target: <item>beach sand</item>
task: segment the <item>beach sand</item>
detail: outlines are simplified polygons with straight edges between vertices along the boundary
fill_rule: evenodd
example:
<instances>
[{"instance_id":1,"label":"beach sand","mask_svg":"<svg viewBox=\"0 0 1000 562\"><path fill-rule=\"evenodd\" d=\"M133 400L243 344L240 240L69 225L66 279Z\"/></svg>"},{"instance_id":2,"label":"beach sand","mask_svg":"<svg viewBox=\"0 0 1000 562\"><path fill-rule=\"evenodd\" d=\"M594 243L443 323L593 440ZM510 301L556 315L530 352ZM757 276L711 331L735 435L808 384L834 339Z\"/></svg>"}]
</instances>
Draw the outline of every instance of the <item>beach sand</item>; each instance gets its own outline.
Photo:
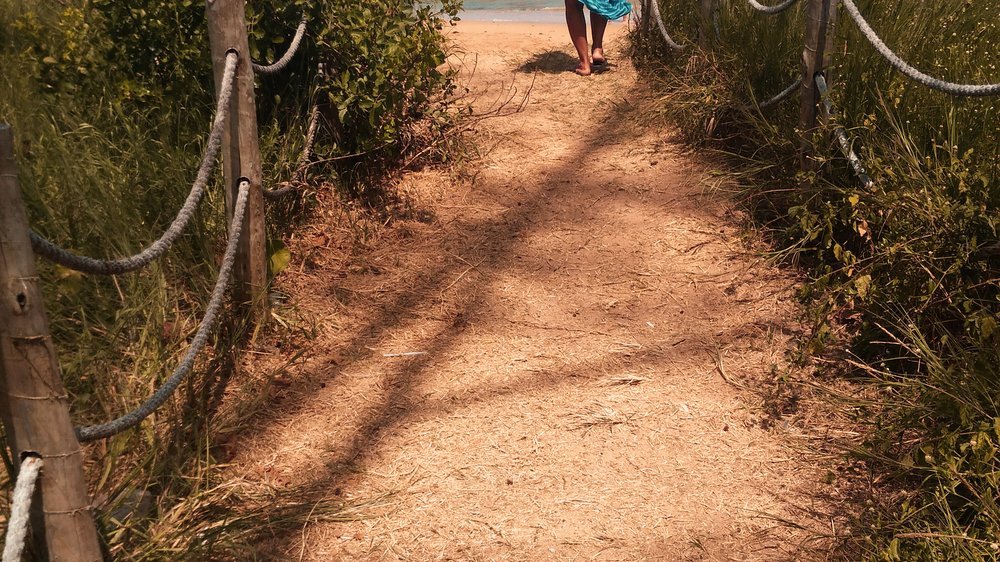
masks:
<instances>
[{"instance_id":1,"label":"beach sand","mask_svg":"<svg viewBox=\"0 0 1000 562\"><path fill-rule=\"evenodd\" d=\"M463 22L448 30L464 102L474 107L472 142L457 168L423 168L400 177L397 189L412 210L371 231L360 253L348 242L358 236L335 211L290 245L295 275L279 277L279 290L296 296L296 315L317 319L305 362L291 349L255 359L260 369L281 369L285 382L268 407L277 410L258 430L242 436L232 461L243 479L300 502L332 497L351 506L345 521L318 520L262 546L267 556L283 560L643 560L825 560L831 543L820 538L845 526L829 509L837 487L824 482L827 470L802 451L806 433L827 423L802 413L773 418L754 389L769 389L800 332L794 281L745 248L738 212L726 200L706 193L707 165L673 139L670 126L651 126L640 102L650 97L622 53L624 25L612 25L607 43L611 70L588 78L572 74L576 62L564 24Z\"/></svg>"},{"instance_id":2,"label":"beach sand","mask_svg":"<svg viewBox=\"0 0 1000 562\"><path fill-rule=\"evenodd\" d=\"M573 52L565 20L565 12L494 12L485 10L480 12L466 12L461 15L465 18L446 31L455 46L463 50L482 52L508 51L513 55L557 48L562 49L569 53ZM605 38L608 45L615 45L621 36L625 34L627 24L622 21L609 22ZM521 21L520 18L544 18L545 21Z\"/></svg>"}]
</instances>

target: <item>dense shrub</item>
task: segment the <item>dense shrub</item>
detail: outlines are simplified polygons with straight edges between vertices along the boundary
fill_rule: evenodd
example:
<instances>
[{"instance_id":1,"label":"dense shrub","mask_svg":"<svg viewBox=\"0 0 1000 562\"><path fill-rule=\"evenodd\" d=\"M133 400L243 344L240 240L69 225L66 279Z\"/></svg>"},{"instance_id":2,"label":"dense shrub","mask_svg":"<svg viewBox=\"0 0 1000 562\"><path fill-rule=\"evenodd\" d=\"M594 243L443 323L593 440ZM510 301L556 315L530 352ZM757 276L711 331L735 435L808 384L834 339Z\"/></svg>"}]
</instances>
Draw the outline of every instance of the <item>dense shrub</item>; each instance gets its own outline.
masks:
<instances>
[{"instance_id":1,"label":"dense shrub","mask_svg":"<svg viewBox=\"0 0 1000 562\"><path fill-rule=\"evenodd\" d=\"M1000 467L991 429L1000 417L993 397L998 389L993 350L1000 341L997 272L1000 209L1000 98L955 98L928 89L895 72L871 46L842 9L838 19L831 73L831 97L840 114L817 138L820 167L816 175L797 174L798 98L759 112L750 101L767 99L797 77L802 49L805 1L778 17L759 14L744 1L720 2L718 33L705 53L678 52L665 48L654 30L635 54L638 62L663 91L662 111L679 124L688 141L719 147L732 155L745 185L748 204L775 241L778 256L805 267L813 277L803 295L813 306L816 322L810 351L821 352L837 320L854 334L853 350L871 365L874 379L888 399L877 417L867 410L860 421L878 420L867 445L877 458L901 462L881 469L901 469L899 487L916 490L879 521L869 545L873 557L891 559L953 559L974 553L994 555L1000 536L992 498L998 493L994 475ZM875 30L902 58L932 75L962 83L1000 82L1000 6L989 0L942 2L862 0L856 3ZM661 8L668 28L688 43L698 35L698 2L669 2ZM834 123L846 127L874 182L869 189L861 186L836 148L831 134ZM920 437L899 440L901 433Z\"/></svg>"},{"instance_id":2,"label":"dense shrub","mask_svg":"<svg viewBox=\"0 0 1000 562\"><path fill-rule=\"evenodd\" d=\"M409 0L378 0L361 4L337 0L298 2L250 2L247 13L251 55L256 60L275 60L285 49L301 17L308 19L308 39L289 70L279 78L261 78L258 88L258 111L266 117L276 112L284 96L303 101L312 84L320 85L320 93L335 109L341 140L349 151L395 143L401 130L434 109L430 102L451 90L450 76L439 69L445 58L440 30L457 11L457 2L446 2L441 10ZM111 0L66 3L56 14L22 5L5 35L7 52L19 52L41 90L131 105L138 108L159 107L179 115L198 110L189 121L202 126L204 108L211 108L212 78L203 2L150 0L124 3ZM319 63L323 63L324 77L317 76ZM203 127L195 126L192 133L200 133Z\"/></svg>"}]
</instances>

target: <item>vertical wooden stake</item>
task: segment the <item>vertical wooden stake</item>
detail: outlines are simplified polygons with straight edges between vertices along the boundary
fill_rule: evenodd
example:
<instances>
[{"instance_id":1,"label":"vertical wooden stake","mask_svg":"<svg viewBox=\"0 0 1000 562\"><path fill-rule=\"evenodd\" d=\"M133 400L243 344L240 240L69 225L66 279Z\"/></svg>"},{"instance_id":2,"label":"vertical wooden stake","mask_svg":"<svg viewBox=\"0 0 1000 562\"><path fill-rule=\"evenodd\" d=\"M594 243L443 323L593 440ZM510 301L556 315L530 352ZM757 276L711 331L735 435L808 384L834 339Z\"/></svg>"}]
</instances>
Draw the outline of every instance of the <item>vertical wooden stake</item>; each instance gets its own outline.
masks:
<instances>
[{"instance_id":1,"label":"vertical wooden stake","mask_svg":"<svg viewBox=\"0 0 1000 562\"><path fill-rule=\"evenodd\" d=\"M232 51L239 55L228 123L223 139L223 163L226 191L227 217L231 222L241 180L246 179L250 184L247 212L238 250L234 274L234 297L237 302L251 304L254 316L260 317L266 314L267 300L266 296L267 270L262 183L262 170L259 150L254 90L254 75L248 45L244 12L245 0L207 0L206 7L216 92L220 89L227 53Z\"/></svg>"},{"instance_id":2,"label":"vertical wooden stake","mask_svg":"<svg viewBox=\"0 0 1000 562\"><path fill-rule=\"evenodd\" d=\"M826 25L826 31L824 39L823 60L823 65L822 70L828 87L832 87L834 83L832 60L836 50L835 42L840 0L831 0L827 10ZM825 124L826 118L825 114L822 118Z\"/></svg>"},{"instance_id":3,"label":"vertical wooden stake","mask_svg":"<svg viewBox=\"0 0 1000 562\"><path fill-rule=\"evenodd\" d=\"M700 0L700 7L699 46L703 49L707 50L712 42L712 28L713 24L712 20L713 16L713 0Z\"/></svg>"},{"instance_id":4,"label":"vertical wooden stake","mask_svg":"<svg viewBox=\"0 0 1000 562\"><path fill-rule=\"evenodd\" d=\"M646 55L644 48L648 40L650 32L650 21L651 7L650 3L657 0L641 0L641 11L639 19L639 52L644 56Z\"/></svg>"},{"instance_id":5,"label":"vertical wooden stake","mask_svg":"<svg viewBox=\"0 0 1000 562\"><path fill-rule=\"evenodd\" d=\"M26 454L36 454L45 461L32 506L33 538L41 555L51 560L68 561L99 561L103 559L83 469L81 447L75 435L44 307L29 237L27 217L22 201L13 148L13 132L7 124L0 124L0 285L0 409L8 441L16 463Z\"/></svg>"},{"instance_id":6,"label":"vertical wooden stake","mask_svg":"<svg viewBox=\"0 0 1000 562\"><path fill-rule=\"evenodd\" d=\"M816 74L827 70L833 49L834 29L838 4L838 0L809 0L806 16L805 46L802 57L802 77L799 130L801 137L800 160L800 169L805 172L815 171L816 165L813 155L814 151L812 140L818 120L818 106L820 99L814 80Z\"/></svg>"}]
</instances>

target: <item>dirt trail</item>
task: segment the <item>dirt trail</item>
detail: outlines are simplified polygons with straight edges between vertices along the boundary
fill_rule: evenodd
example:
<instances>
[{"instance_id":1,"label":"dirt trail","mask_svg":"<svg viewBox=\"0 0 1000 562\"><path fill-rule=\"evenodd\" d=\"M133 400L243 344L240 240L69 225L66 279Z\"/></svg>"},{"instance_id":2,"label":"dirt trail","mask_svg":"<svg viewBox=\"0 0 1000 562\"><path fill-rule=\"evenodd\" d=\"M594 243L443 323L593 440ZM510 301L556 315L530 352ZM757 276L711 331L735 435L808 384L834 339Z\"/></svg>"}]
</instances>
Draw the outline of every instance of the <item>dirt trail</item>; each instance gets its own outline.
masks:
<instances>
[{"instance_id":1,"label":"dirt trail","mask_svg":"<svg viewBox=\"0 0 1000 562\"><path fill-rule=\"evenodd\" d=\"M585 79L576 76L563 26L462 23L453 37L461 45L481 111L515 85L521 93L534 84L523 112L482 122L479 145L492 148L475 167L475 181L452 181L443 170L410 174L399 187L414 201L415 218L396 222L359 256L343 246L342 226L318 224L292 243L296 261L280 281L304 317L319 319L305 356L279 377L281 404L258 430L235 444L232 459L243 478L301 497L335 497L363 501L382 498L364 509L366 519L345 523L319 522L267 547L275 559L334 560L803 560L820 554L799 548L811 535L776 521L801 521L823 476L794 446L796 429L768 424L759 395L739 388L759 385L781 364L797 324L792 282L746 251L736 219L725 203L704 194L703 169L657 130L642 131L624 118L636 93L635 75L612 40L613 71ZM275 366L300 351L286 347L260 364Z\"/></svg>"}]
</instances>

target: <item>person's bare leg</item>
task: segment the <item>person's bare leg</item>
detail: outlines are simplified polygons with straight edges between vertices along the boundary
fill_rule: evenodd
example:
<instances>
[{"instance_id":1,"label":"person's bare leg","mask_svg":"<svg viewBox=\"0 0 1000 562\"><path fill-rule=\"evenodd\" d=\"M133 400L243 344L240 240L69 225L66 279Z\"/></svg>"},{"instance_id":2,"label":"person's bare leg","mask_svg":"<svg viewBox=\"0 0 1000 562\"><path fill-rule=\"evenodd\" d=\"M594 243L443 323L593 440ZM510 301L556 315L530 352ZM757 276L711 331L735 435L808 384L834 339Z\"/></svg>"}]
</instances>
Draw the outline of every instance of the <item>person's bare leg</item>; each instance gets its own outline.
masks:
<instances>
[{"instance_id":1,"label":"person's bare leg","mask_svg":"<svg viewBox=\"0 0 1000 562\"><path fill-rule=\"evenodd\" d=\"M603 50L603 40L608 21L605 17L591 12L590 16L592 36L593 36L592 58L595 65L603 65L606 61Z\"/></svg>"},{"instance_id":2,"label":"person's bare leg","mask_svg":"<svg viewBox=\"0 0 1000 562\"><path fill-rule=\"evenodd\" d=\"M592 72L588 50L587 31L586 21L583 12L583 6L576 0L565 0L566 20L571 39L578 53L580 63L574 71L578 74L586 76Z\"/></svg>"}]
</instances>

